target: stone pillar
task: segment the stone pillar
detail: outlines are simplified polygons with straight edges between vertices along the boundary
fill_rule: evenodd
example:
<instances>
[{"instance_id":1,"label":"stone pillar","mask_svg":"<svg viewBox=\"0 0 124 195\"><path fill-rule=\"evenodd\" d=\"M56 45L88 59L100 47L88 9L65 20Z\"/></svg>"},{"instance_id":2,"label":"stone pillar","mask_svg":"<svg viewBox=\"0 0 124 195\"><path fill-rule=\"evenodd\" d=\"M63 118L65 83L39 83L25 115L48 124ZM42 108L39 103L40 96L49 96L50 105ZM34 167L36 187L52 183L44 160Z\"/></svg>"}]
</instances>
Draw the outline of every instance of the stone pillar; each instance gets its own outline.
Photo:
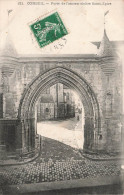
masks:
<instances>
[{"instance_id":1,"label":"stone pillar","mask_svg":"<svg viewBox=\"0 0 124 195\"><path fill-rule=\"evenodd\" d=\"M18 122L17 129L16 140L17 150L16 148L17 154L23 153L22 154L22 155L29 152L33 151L35 148L35 139L36 131L35 118L29 118L31 119L19 120Z\"/></svg>"},{"instance_id":2,"label":"stone pillar","mask_svg":"<svg viewBox=\"0 0 124 195\"><path fill-rule=\"evenodd\" d=\"M85 116L85 120L84 131L84 145L83 149L85 153L85 151L87 152L96 153L98 149L97 148L97 144L96 142L97 140L96 135L97 137L96 133L94 136L94 129L95 131L94 126L94 122L92 117Z\"/></svg>"},{"instance_id":3,"label":"stone pillar","mask_svg":"<svg viewBox=\"0 0 124 195\"><path fill-rule=\"evenodd\" d=\"M0 64L0 119L1 117L0 124L0 160L2 160L6 159L6 150L5 139L4 141L5 138L3 124L3 119L2 121L3 115L3 108L4 110L3 105L4 99L3 95L2 84L3 83L2 80L2 68Z\"/></svg>"},{"instance_id":4,"label":"stone pillar","mask_svg":"<svg viewBox=\"0 0 124 195\"><path fill-rule=\"evenodd\" d=\"M0 64L0 93L2 93L2 68Z\"/></svg>"},{"instance_id":5,"label":"stone pillar","mask_svg":"<svg viewBox=\"0 0 124 195\"><path fill-rule=\"evenodd\" d=\"M5 138L4 124L4 120L2 119L0 119L0 160L5 160L6 158L6 151Z\"/></svg>"},{"instance_id":6,"label":"stone pillar","mask_svg":"<svg viewBox=\"0 0 124 195\"><path fill-rule=\"evenodd\" d=\"M0 69L0 118L3 118L3 97L2 84L2 75L1 66Z\"/></svg>"},{"instance_id":7,"label":"stone pillar","mask_svg":"<svg viewBox=\"0 0 124 195\"><path fill-rule=\"evenodd\" d=\"M55 101L54 106L54 117L56 120L58 116L57 113L58 112L57 103Z\"/></svg>"},{"instance_id":8,"label":"stone pillar","mask_svg":"<svg viewBox=\"0 0 124 195\"><path fill-rule=\"evenodd\" d=\"M21 121L22 120L18 120L17 123L16 139L16 152L17 156L21 154L24 146L23 145L24 132L23 129L24 129L23 124L24 126L23 120Z\"/></svg>"},{"instance_id":9,"label":"stone pillar","mask_svg":"<svg viewBox=\"0 0 124 195\"><path fill-rule=\"evenodd\" d=\"M0 93L0 118L3 118L3 93Z\"/></svg>"}]
</instances>

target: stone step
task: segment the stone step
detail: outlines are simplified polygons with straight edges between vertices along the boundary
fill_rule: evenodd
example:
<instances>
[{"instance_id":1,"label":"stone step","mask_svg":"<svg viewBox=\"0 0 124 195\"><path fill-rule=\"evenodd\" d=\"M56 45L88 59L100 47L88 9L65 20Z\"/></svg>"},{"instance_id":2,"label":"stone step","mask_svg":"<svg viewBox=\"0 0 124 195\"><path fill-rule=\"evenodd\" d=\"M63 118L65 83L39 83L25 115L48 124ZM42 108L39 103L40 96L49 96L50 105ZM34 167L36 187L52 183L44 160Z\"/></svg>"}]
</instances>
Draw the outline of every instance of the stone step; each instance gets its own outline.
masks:
<instances>
[{"instance_id":1,"label":"stone step","mask_svg":"<svg viewBox=\"0 0 124 195\"><path fill-rule=\"evenodd\" d=\"M9 155L8 154L7 159L16 159L16 155Z\"/></svg>"}]
</instances>

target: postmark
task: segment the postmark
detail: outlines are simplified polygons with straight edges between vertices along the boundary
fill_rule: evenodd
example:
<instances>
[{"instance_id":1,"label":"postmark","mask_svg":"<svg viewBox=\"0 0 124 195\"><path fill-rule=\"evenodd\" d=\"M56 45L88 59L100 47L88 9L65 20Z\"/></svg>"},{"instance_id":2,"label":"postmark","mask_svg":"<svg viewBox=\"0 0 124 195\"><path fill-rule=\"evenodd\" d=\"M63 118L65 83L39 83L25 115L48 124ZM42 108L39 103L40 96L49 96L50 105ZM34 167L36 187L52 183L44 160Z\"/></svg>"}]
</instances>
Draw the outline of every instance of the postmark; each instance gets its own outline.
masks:
<instances>
[{"instance_id":1,"label":"postmark","mask_svg":"<svg viewBox=\"0 0 124 195\"><path fill-rule=\"evenodd\" d=\"M29 25L32 32L37 42L40 47L41 48L42 48L59 39L68 34L68 32L60 16L57 11L42 19L40 19Z\"/></svg>"}]
</instances>

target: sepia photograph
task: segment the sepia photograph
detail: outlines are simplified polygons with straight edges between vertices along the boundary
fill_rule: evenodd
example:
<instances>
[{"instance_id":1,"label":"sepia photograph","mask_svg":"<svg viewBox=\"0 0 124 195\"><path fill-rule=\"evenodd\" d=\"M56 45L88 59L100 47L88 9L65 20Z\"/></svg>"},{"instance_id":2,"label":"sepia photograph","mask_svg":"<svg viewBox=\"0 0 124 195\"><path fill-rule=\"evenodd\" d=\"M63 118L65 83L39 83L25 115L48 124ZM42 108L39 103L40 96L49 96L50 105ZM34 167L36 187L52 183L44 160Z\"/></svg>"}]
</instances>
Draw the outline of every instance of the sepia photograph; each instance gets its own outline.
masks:
<instances>
[{"instance_id":1,"label":"sepia photograph","mask_svg":"<svg viewBox=\"0 0 124 195\"><path fill-rule=\"evenodd\" d=\"M24 0L1 0L0 3L0 195L84 195L93 194L95 195L112 194L124 195L124 75L124 0L110 0L105 1L99 0Z\"/></svg>"}]
</instances>

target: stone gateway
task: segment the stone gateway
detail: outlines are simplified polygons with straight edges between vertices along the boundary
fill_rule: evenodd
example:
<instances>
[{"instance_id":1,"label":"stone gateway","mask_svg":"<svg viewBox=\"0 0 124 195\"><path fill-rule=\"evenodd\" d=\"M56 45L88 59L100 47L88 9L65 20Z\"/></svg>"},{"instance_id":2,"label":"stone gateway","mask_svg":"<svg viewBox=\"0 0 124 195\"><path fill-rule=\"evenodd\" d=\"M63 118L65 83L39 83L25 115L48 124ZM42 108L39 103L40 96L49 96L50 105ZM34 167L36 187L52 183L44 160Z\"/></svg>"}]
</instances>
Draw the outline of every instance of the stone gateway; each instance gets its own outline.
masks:
<instances>
[{"instance_id":1,"label":"stone gateway","mask_svg":"<svg viewBox=\"0 0 124 195\"><path fill-rule=\"evenodd\" d=\"M32 56L19 56L16 52L8 34L7 41L6 47L2 50L0 58L1 58L0 67L0 115L0 154L1 158L6 159L9 152L14 152L18 157L18 154L22 153L26 154L35 152L35 138L37 133L36 120L37 120L35 107L37 102L44 90L58 83L61 83L74 90L79 94L84 107L85 116L84 137L84 144L81 149L85 152L94 153L114 153L116 154L121 152L122 122L122 67L120 59L117 55L116 46L117 42L110 42L105 30L101 43L97 42L93 42L98 48L98 54L62 55L38 56L40 55Z\"/></svg>"}]
</instances>

